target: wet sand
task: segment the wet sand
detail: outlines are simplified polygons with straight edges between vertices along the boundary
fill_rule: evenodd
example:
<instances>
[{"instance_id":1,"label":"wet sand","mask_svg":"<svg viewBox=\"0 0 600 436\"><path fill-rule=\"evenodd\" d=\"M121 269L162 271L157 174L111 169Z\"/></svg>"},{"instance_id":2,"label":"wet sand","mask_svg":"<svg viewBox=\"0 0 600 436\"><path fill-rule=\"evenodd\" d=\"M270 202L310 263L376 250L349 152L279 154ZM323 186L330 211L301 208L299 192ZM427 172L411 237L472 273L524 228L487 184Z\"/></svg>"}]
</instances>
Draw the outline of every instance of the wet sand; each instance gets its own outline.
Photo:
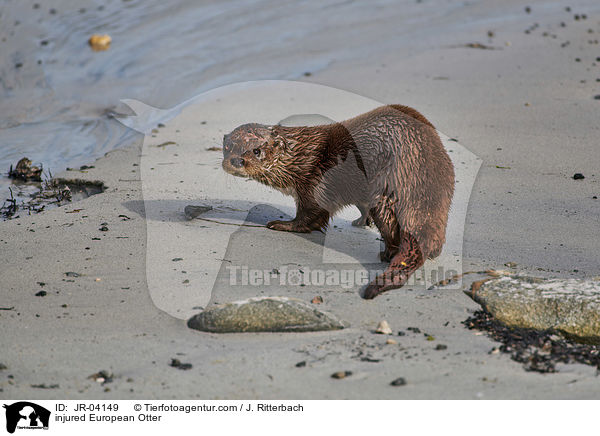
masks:
<instances>
[{"instance_id":1,"label":"wet sand","mask_svg":"<svg viewBox=\"0 0 600 436\"><path fill-rule=\"evenodd\" d=\"M331 290L324 296L323 309L348 319L352 327L335 333L209 335L189 330L183 321L167 316L153 305L147 289L145 255L146 233L139 168L142 136L133 134L125 146L96 161L84 161L96 167L75 176L104 182L109 188L102 194L37 215L0 223L0 306L8 310L0 311L2 362L8 368L0 372L0 395L4 398L443 398L597 398L600 386L595 368L578 364L557 366L557 374L524 372L520 364L501 354L488 354L498 343L465 328L463 323L478 307L460 291L395 290L372 301L361 300L356 293ZM268 67L282 68L293 59L311 75L281 73L280 78L298 78L351 91L382 101L406 104L418 108L444 133L457 139L484 161L474 188L465 230L464 269L500 268L507 262L517 262L519 271L541 276L586 277L600 275L600 249L597 237L599 209L598 156L599 66L600 8L591 2L564 3L529 2L530 14L520 2L482 2L446 10L441 2L411 5L422 9L402 27L401 14L380 13L379 20L352 26L341 17L330 33L317 33L276 60L273 51L245 62L259 64L260 78L274 78ZM398 345L386 344L388 337L371 333L382 319L388 320ZM104 369L114 374L113 382L102 385L87 377ZM318 45L329 62L318 69L309 60ZM372 51L341 49L355 41L376 46ZM168 365L173 357L194 366L185 372ZM352 376L339 380L329 377L337 371L352 371ZM222 64L211 71L227 76L230 67ZM405 386L389 386L399 376L407 379ZM495 49L464 47L472 43L485 44ZM586 175L584 180L572 180L574 172ZM42 384L59 387L44 389L31 387ZM289 5L272 13L285 13Z\"/></svg>"}]
</instances>

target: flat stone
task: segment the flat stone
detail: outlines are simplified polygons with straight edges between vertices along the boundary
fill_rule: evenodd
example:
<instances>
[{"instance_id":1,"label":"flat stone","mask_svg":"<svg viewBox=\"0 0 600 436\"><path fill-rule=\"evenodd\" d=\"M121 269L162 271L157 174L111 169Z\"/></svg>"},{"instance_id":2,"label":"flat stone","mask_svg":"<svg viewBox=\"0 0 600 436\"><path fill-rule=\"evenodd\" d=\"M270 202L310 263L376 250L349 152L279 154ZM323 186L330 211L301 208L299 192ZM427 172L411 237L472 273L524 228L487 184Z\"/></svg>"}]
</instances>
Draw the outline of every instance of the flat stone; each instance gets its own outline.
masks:
<instances>
[{"instance_id":1,"label":"flat stone","mask_svg":"<svg viewBox=\"0 0 600 436\"><path fill-rule=\"evenodd\" d=\"M321 311L312 306L307 304L300 300L284 297L257 297L213 307L195 315L188 320L188 327L198 330L217 333L250 332L300 332L334 330L345 328L344 324L332 315Z\"/></svg>"},{"instance_id":2,"label":"flat stone","mask_svg":"<svg viewBox=\"0 0 600 436\"><path fill-rule=\"evenodd\" d=\"M588 343L600 343L600 279L585 280L575 279L546 279L515 275L474 283L470 291L466 293L485 309L497 320L510 327L529 328L539 330L557 330L578 341Z\"/></svg>"},{"instance_id":3,"label":"flat stone","mask_svg":"<svg viewBox=\"0 0 600 436\"><path fill-rule=\"evenodd\" d=\"M212 210L212 206L199 206L189 205L184 207L184 213L187 219L191 220L208 211Z\"/></svg>"}]
</instances>

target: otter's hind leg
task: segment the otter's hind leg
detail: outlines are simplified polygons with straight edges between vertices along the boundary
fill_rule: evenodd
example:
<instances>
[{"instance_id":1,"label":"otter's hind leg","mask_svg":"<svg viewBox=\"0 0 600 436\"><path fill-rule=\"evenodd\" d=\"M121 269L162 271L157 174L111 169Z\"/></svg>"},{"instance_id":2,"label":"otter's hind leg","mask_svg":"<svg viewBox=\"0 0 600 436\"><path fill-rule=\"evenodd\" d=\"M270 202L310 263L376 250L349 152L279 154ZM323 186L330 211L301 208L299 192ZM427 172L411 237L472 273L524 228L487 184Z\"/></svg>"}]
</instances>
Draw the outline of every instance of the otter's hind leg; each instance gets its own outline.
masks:
<instances>
[{"instance_id":1,"label":"otter's hind leg","mask_svg":"<svg viewBox=\"0 0 600 436\"><path fill-rule=\"evenodd\" d=\"M353 227L354 226L359 227L369 226L371 222L368 205L364 204L358 204L356 205L361 213L361 217L358 218L352 222Z\"/></svg>"},{"instance_id":2,"label":"otter's hind leg","mask_svg":"<svg viewBox=\"0 0 600 436\"><path fill-rule=\"evenodd\" d=\"M384 273L376 277L366 288L363 294L363 298L368 299L372 299L378 295L388 290L398 288L403 286L411 275L423 265L425 261L420 247L416 239L406 231L400 231L400 244L388 267Z\"/></svg>"},{"instance_id":3,"label":"otter's hind leg","mask_svg":"<svg viewBox=\"0 0 600 436\"><path fill-rule=\"evenodd\" d=\"M390 202L388 199L384 199L370 210L370 215L379 231L384 241L385 247L385 251L380 253L380 260L389 262L397 252L400 241L400 231L394 210L390 206Z\"/></svg>"},{"instance_id":4,"label":"otter's hind leg","mask_svg":"<svg viewBox=\"0 0 600 436\"><path fill-rule=\"evenodd\" d=\"M423 265L424 259L421 249L416 239L407 232L400 229L394 210L389 199L384 199L375 207L371 209L370 213L383 238L385 245L385 251L381 253L381 259L391 262L385 272L368 285L363 294L363 298L370 299L385 291L403 286L412 273Z\"/></svg>"}]
</instances>

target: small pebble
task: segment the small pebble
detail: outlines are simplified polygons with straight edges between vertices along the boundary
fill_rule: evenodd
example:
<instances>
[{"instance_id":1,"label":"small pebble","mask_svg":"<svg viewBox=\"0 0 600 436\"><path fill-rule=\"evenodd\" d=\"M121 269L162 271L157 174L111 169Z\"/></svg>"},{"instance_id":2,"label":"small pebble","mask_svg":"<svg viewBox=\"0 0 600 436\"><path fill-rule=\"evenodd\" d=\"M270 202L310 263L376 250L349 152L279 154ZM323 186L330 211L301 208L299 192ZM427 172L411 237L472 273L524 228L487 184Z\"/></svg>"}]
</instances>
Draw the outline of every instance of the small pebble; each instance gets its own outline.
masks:
<instances>
[{"instance_id":1,"label":"small pebble","mask_svg":"<svg viewBox=\"0 0 600 436\"><path fill-rule=\"evenodd\" d=\"M392 330L387 322L388 321L382 320L378 325L375 331L375 333L381 334L390 335L392 334Z\"/></svg>"},{"instance_id":2,"label":"small pebble","mask_svg":"<svg viewBox=\"0 0 600 436\"><path fill-rule=\"evenodd\" d=\"M92 379L98 383L103 383L101 384L109 383L113 381L113 374L112 374L105 370L102 370L97 373L93 374L87 378Z\"/></svg>"},{"instance_id":3,"label":"small pebble","mask_svg":"<svg viewBox=\"0 0 600 436\"><path fill-rule=\"evenodd\" d=\"M399 377L391 382L390 385L393 386L403 386L407 384L406 379L402 377Z\"/></svg>"},{"instance_id":4,"label":"small pebble","mask_svg":"<svg viewBox=\"0 0 600 436\"><path fill-rule=\"evenodd\" d=\"M311 301L312 304L319 304L323 303L323 298L320 296L315 296Z\"/></svg>"},{"instance_id":5,"label":"small pebble","mask_svg":"<svg viewBox=\"0 0 600 436\"><path fill-rule=\"evenodd\" d=\"M109 49L112 40L109 35L104 35L94 34L89 38L88 43L93 51L104 51Z\"/></svg>"},{"instance_id":6,"label":"small pebble","mask_svg":"<svg viewBox=\"0 0 600 436\"><path fill-rule=\"evenodd\" d=\"M178 359L171 359L171 364L170 362L169 366L182 370L188 370L192 368L192 364L188 363L183 363Z\"/></svg>"},{"instance_id":7,"label":"small pebble","mask_svg":"<svg viewBox=\"0 0 600 436\"><path fill-rule=\"evenodd\" d=\"M301 361L295 364L295 366L299 368L307 366L306 365L306 361Z\"/></svg>"},{"instance_id":8,"label":"small pebble","mask_svg":"<svg viewBox=\"0 0 600 436\"><path fill-rule=\"evenodd\" d=\"M333 373L331 376L331 378L338 379L343 379L352 375L352 372L350 371L340 371Z\"/></svg>"},{"instance_id":9,"label":"small pebble","mask_svg":"<svg viewBox=\"0 0 600 436\"><path fill-rule=\"evenodd\" d=\"M35 296L42 297L47 295L47 292L42 290L42 291L37 292L35 295Z\"/></svg>"},{"instance_id":10,"label":"small pebble","mask_svg":"<svg viewBox=\"0 0 600 436\"><path fill-rule=\"evenodd\" d=\"M585 178L585 176L581 173L575 173L572 178L575 180L581 180Z\"/></svg>"},{"instance_id":11,"label":"small pebble","mask_svg":"<svg viewBox=\"0 0 600 436\"><path fill-rule=\"evenodd\" d=\"M390 338L386 340L386 344L391 345L396 345L398 342L395 340Z\"/></svg>"},{"instance_id":12,"label":"small pebble","mask_svg":"<svg viewBox=\"0 0 600 436\"><path fill-rule=\"evenodd\" d=\"M448 348L447 345L442 344L438 344L435 348L435 350L446 350Z\"/></svg>"}]
</instances>

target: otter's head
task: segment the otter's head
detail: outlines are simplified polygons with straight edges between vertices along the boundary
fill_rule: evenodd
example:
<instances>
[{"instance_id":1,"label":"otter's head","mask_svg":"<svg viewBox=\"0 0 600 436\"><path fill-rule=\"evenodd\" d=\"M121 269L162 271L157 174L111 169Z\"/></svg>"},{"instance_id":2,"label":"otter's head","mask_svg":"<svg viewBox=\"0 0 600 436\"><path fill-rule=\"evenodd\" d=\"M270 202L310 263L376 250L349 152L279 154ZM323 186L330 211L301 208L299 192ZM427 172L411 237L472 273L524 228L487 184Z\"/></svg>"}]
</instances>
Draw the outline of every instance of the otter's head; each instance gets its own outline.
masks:
<instances>
[{"instance_id":1,"label":"otter's head","mask_svg":"<svg viewBox=\"0 0 600 436\"><path fill-rule=\"evenodd\" d=\"M223 141L223 157L222 166L225 171L235 176L252 178L268 185L277 186L282 185L281 170L283 163L281 159L289 150L288 141L278 132L277 127L251 123L239 126L230 133L225 135Z\"/></svg>"}]
</instances>

